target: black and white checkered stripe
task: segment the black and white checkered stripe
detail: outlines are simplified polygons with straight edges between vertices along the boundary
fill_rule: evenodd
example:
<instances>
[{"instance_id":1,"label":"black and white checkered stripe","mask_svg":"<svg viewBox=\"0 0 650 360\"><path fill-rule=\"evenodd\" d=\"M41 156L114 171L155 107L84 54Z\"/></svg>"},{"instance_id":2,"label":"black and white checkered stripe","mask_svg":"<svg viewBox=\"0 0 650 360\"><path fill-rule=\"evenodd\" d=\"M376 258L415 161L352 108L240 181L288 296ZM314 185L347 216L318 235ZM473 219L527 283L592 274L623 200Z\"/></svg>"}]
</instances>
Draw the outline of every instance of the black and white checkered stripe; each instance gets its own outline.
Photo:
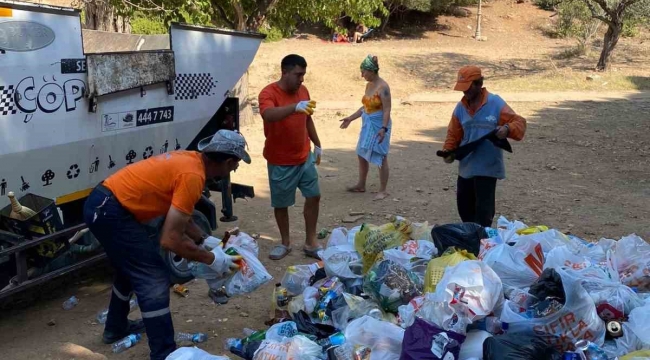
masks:
<instances>
[{"instance_id":1,"label":"black and white checkered stripe","mask_svg":"<svg viewBox=\"0 0 650 360\"><path fill-rule=\"evenodd\" d=\"M18 110L14 102L14 86L12 85L4 86L6 85L0 85L0 116L5 116L11 114L17 114Z\"/></svg>"},{"instance_id":2,"label":"black and white checkered stripe","mask_svg":"<svg viewBox=\"0 0 650 360\"><path fill-rule=\"evenodd\" d=\"M212 91L216 86L216 80L208 73L188 73L184 74L177 74L175 80L174 86L175 92L175 100L183 100L196 99L200 96L211 96L216 94Z\"/></svg>"}]
</instances>

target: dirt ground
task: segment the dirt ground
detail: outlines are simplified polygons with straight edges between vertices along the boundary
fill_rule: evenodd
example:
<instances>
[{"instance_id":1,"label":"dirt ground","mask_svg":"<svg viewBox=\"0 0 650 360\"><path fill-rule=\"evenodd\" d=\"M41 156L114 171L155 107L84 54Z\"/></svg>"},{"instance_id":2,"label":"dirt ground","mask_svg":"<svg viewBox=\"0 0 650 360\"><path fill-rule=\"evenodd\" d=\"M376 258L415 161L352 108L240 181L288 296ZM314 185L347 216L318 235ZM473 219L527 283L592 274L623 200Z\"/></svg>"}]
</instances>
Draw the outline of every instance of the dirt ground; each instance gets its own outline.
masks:
<instances>
[{"instance_id":1,"label":"dirt ground","mask_svg":"<svg viewBox=\"0 0 650 360\"><path fill-rule=\"evenodd\" d=\"M608 101L555 101L519 102L517 98L504 99L529 122L525 140L513 144L514 153L507 155L507 179L499 183L497 191L497 213L532 225L545 224L590 240L606 237L617 239L632 232L650 240L648 199L650 195L650 145L649 100L629 95L627 99ZM364 211L367 215L364 221L376 224L385 223L387 215L398 214L414 220L440 224L459 221L455 205L455 183L458 165L446 165L434 155L442 145L454 103L397 105L393 112L394 129L391 140L389 198L379 202L373 201L371 191L377 189L378 173L371 170L367 194L348 194L343 189L357 180L355 147L360 125L357 121L345 131L338 128L339 119L357 110L354 104L344 109L319 109L314 117L324 150L324 157L319 169L322 197L319 227L331 229L342 225L341 220L351 211ZM358 63L369 52L378 53L386 79L392 87L394 96L404 98L416 92L448 89L457 66L477 60L491 72L512 56L518 59L537 59L554 50L545 39L518 17L511 19L494 15L486 27L487 43L431 33L418 40L389 40L355 46L326 44L316 40L292 40L263 45L250 71L252 94L277 77L277 65L284 54L296 52L305 54L310 65L306 83L315 99L321 101L358 101L365 85L357 75ZM287 265L310 263L301 253L304 236L301 198L290 211L294 252L277 263L267 258L271 246L278 242L279 236L270 205L266 167L262 154L263 138L261 119L243 127L253 160L251 165L242 164L232 181L255 186L256 198L246 201L237 200L234 211L241 220L233 224L220 224L217 235L235 224L248 233L260 233L261 259L275 280L248 296L234 298L225 306L213 305L207 296L207 285L201 281L189 283L190 297L181 298L172 293L172 310L176 331L206 332L211 338L199 347L215 354L224 354L223 342L226 337L239 336L244 327L261 328L268 317L273 283L280 280ZM145 342L122 354L114 355L101 342L102 327L95 322L95 314L107 305L111 287L109 271L100 268L92 278L63 284L54 289L35 291L28 305L4 309L0 318L0 351L3 359L147 359L148 348ZM526 4L495 3L492 7L503 6L502 15L517 14L525 6L525 14L537 14L534 19L544 19L549 15ZM528 30L520 35L497 32L499 24L515 20ZM68 312L61 308L62 302L72 294L80 298L80 304ZM634 61L620 65L648 75L647 55L645 65ZM523 76L521 72L503 70L503 81ZM409 68L397 62L417 59L412 68L418 75L411 74ZM497 86L488 78L487 89L508 90ZM545 46L528 46L523 54L521 48L539 41ZM467 19L448 19L458 23Z\"/></svg>"}]
</instances>

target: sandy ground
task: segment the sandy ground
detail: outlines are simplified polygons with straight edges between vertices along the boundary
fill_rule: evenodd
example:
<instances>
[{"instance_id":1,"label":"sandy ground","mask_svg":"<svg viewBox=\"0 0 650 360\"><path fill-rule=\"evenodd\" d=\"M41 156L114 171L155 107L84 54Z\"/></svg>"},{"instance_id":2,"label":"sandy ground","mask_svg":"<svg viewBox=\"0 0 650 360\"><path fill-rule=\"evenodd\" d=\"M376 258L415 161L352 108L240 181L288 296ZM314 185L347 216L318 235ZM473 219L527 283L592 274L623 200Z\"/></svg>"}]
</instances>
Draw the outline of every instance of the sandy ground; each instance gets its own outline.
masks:
<instances>
[{"instance_id":1,"label":"sandy ground","mask_svg":"<svg viewBox=\"0 0 650 360\"><path fill-rule=\"evenodd\" d=\"M343 189L357 180L357 165L354 151L359 130L359 122L344 131L338 128L338 120L355 110L364 85L357 75L358 62L369 51L387 55L386 63L422 56L420 63L448 64L445 71L415 65L420 73L429 72L429 78L408 74L408 66L386 66L386 77L393 89L394 96L402 98L430 89L428 83L447 90L454 69L472 54L482 54L488 64L493 55L484 51L489 48L498 53L526 57L518 51L519 45L491 34L489 24L485 34L496 42L479 43L437 35L433 39L384 41L378 44L347 47L349 61L338 52L339 62L330 50L345 45L317 44L315 40L291 40L276 44L264 44L251 69L251 87L253 93L275 78L280 55L299 50L309 56L310 72L306 83L316 100L352 102L341 110L318 110L315 119L325 152L319 171L323 197L318 228L341 227L341 220L351 211L365 211L365 221L376 224L385 223L387 215L398 214L414 220L440 224L459 221L455 205L456 165L446 165L435 157L435 151L441 147L454 103L400 105L393 111L394 129L389 160L391 173L389 185L390 198L380 202L373 201L371 191L378 188L377 171L371 171L367 194L348 194ZM648 114L650 103L646 98L631 100L622 95L622 99L603 101L574 100L546 101L541 95L538 102L511 102L512 107L529 121L525 140L514 144L514 153L507 155L507 179L499 183L497 193L497 213L532 225L546 224L591 240L603 237L617 238L634 232L650 240L647 220L650 216L649 196L650 150ZM0 357L5 359L147 359L148 347L144 342L123 354L112 355L109 347L101 343L102 326L95 323L95 314L107 305L110 295L110 272L104 268L94 270L93 276L82 281L71 280L29 293L25 302L3 310L0 319ZM312 262L300 252L303 242L302 199L290 210L294 252L281 261L274 262L267 259L269 249L280 239L270 206L266 166L262 157L263 137L261 119L241 129L248 139L253 164L240 166L232 181L256 186L256 198L235 203L235 212L241 220L234 224L220 224L217 235L235 224L248 233L261 233L261 259L278 282L288 265ZM269 313L273 281L249 296L235 298L225 306L213 305L207 296L207 285L200 281L189 283L190 297L181 298L172 293L172 310L176 330L209 333L210 339L199 347L215 354L222 354L224 338L239 335L244 327L263 328ZM61 303L72 294L80 297L80 305L64 312ZM546 40L530 31L520 37L529 44ZM515 19L493 18L492 26ZM538 11L530 6L528 12Z\"/></svg>"},{"instance_id":2,"label":"sandy ground","mask_svg":"<svg viewBox=\"0 0 650 360\"><path fill-rule=\"evenodd\" d=\"M546 224L594 241L602 236L615 238L635 232L646 238L650 238L646 220L650 215L648 181L650 144L645 136L649 126L639 115L650 111L650 102L620 100L612 102L513 103L514 109L527 118L529 126L525 140L514 144L514 154L507 156L508 178L498 184L497 213L532 224ZM317 113L317 126L326 152L319 170L323 196L319 227L334 228L351 211L366 211L366 221L381 225L389 214L399 214L414 220L440 224L459 221L455 207L456 166L443 164L433 155L443 141L449 115L455 105L448 104L406 106L394 112L395 125L390 158L391 175L388 201L372 202L372 194L347 194L343 188L356 180L356 157L354 150L360 124L353 124L346 132L338 129L339 113L326 111ZM5 359L100 359L105 355L112 359L145 359L148 352L146 344L140 344L125 354L111 355L109 347L100 343L101 326L94 323L95 313L106 305L110 295L110 280L99 275L80 284L68 284L49 294L33 294L41 297L26 308L6 309L0 322L0 347ZM223 339L238 334L244 327L259 328L268 317L272 283L247 297L236 298L224 307L210 304L205 283L198 281L189 284L191 297L180 298L172 294L173 316L177 330L206 332L212 337L200 347L214 353L223 353ZM240 167L233 181L255 185L256 199L236 202L235 209L241 220L236 224L245 231L261 233L261 259L278 282L287 265L311 262L299 252L305 235L301 213L302 199L291 211L294 252L282 261L274 262L267 259L269 249L279 238L270 206L265 164L261 156L263 140L260 121L244 129L253 159L253 165ZM61 310L61 303L73 293L81 299L80 305L69 311ZM369 182L369 191L377 188L378 175L372 170ZM57 325L47 326L49 320L54 320ZM216 232L221 234L228 224Z\"/></svg>"}]
</instances>

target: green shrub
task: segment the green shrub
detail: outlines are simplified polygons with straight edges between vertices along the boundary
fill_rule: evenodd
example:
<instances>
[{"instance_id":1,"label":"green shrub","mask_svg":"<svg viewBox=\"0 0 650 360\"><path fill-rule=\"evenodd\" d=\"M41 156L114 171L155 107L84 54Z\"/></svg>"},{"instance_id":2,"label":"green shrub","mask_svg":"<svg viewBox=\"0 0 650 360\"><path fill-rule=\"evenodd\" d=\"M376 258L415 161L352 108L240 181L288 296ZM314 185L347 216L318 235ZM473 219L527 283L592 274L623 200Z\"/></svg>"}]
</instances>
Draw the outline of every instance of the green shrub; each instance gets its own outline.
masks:
<instances>
[{"instance_id":1,"label":"green shrub","mask_svg":"<svg viewBox=\"0 0 650 360\"><path fill-rule=\"evenodd\" d=\"M263 27L259 29L259 32L266 35L265 43L266 42L274 42L282 40L285 36L285 33L280 29L276 27Z\"/></svg>"},{"instance_id":2,"label":"green shrub","mask_svg":"<svg viewBox=\"0 0 650 360\"><path fill-rule=\"evenodd\" d=\"M550 11L554 11L561 2L563 0L535 0L535 5L536 5L542 9Z\"/></svg>"},{"instance_id":3,"label":"green shrub","mask_svg":"<svg viewBox=\"0 0 650 360\"><path fill-rule=\"evenodd\" d=\"M626 37L635 37L639 35L640 31L639 26L640 24L636 21L631 21L629 20L624 22L622 30L621 36Z\"/></svg>"},{"instance_id":4,"label":"green shrub","mask_svg":"<svg viewBox=\"0 0 650 360\"><path fill-rule=\"evenodd\" d=\"M131 20L132 33L145 35L164 34L168 34L168 29L163 20L159 18L155 17L147 17L141 14L136 13Z\"/></svg>"}]
</instances>

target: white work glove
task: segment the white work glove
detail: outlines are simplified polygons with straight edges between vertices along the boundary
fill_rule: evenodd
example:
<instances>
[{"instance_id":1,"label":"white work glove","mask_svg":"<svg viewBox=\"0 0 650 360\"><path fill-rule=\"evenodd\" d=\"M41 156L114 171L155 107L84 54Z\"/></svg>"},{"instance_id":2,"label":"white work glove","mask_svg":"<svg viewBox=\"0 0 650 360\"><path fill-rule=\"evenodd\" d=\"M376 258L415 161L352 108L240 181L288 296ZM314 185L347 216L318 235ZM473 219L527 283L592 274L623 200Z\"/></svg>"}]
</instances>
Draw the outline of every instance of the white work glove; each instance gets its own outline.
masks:
<instances>
[{"instance_id":1,"label":"white work glove","mask_svg":"<svg viewBox=\"0 0 650 360\"><path fill-rule=\"evenodd\" d=\"M215 248L210 251L214 254L215 258L212 264L209 265L210 268L219 274L222 275L231 271L239 269L239 265L235 262L241 260L241 256L231 256L225 253L220 246Z\"/></svg>"},{"instance_id":2,"label":"white work glove","mask_svg":"<svg viewBox=\"0 0 650 360\"><path fill-rule=\"evenodd\" d=\"M312 115L314 112L315 107L316 109L316 102L313 100L309 100L305 101L300 101L300 102L296 104L295 111L296 112L305 113L303 114Z\"/></svg>"},{"instance_id":3,"label":"white work glove","mask_svg":"<svg viewBox=\"0 0 650 360\"><path fill-rule=\"evenodd\" d=\"M321 161L321 156L322 158L323 151L320 147L316 146L314 148L314 154L316 158L316 165L319 165Z\"/></svg>"}]
</instances>

